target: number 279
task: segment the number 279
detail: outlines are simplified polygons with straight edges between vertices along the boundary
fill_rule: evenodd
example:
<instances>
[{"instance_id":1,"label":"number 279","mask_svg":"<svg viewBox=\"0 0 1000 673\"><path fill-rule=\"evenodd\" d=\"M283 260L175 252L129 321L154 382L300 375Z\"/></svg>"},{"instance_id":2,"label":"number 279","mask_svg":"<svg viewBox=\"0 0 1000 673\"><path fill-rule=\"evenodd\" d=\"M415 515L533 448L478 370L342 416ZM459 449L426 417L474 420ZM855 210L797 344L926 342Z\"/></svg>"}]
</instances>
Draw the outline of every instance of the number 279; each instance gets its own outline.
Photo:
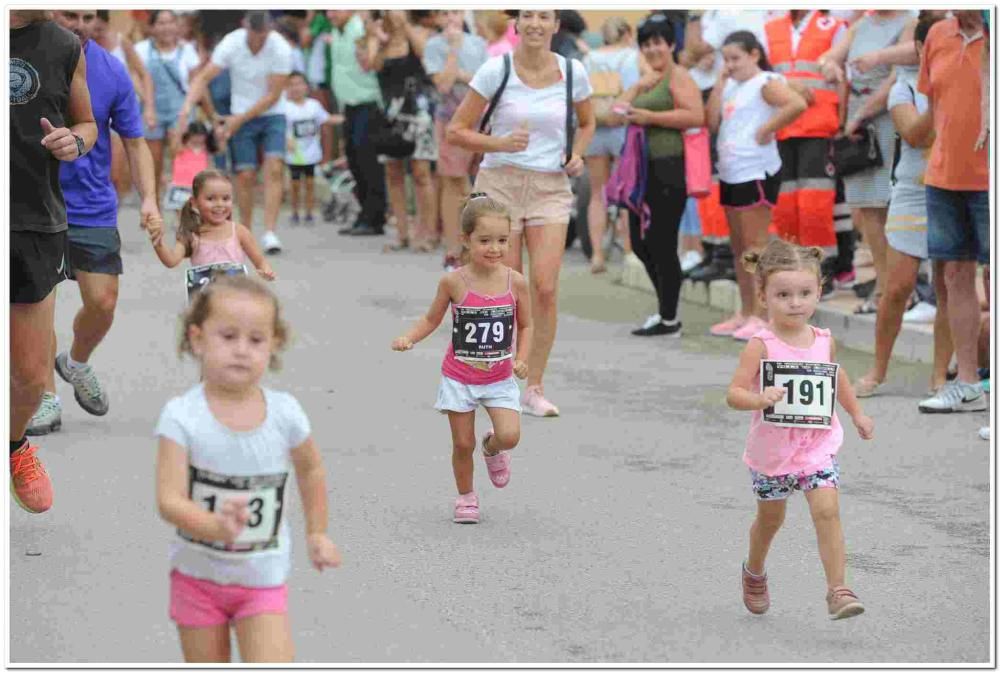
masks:
<instances>
[{"instance_id":1,"label":"number 279","mask_svg":"<svg viewBox=\"0 0 1000 673\"><path fill-rule=\"evenodd\" d=\"M800 403L806 405L811 405L818 395L818 401L820 405L825 404L825 383L821 381L815 384L809 380L799 380L798 393ZM787 391L787 404L795 404L796 386L795 380L788 380L782 385Z\"/></svg>"}]
</instances>

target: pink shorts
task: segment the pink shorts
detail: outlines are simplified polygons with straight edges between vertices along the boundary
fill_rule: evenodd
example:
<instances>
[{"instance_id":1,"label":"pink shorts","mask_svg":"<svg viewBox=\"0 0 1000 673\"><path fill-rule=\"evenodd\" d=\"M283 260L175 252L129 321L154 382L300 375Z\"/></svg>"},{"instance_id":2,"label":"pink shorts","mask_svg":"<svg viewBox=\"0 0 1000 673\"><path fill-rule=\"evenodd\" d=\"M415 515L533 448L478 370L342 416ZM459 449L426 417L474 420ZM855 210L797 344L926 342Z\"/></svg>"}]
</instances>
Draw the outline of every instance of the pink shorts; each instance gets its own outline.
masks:
<instances>
[{"instance_id":1,"label":"pink shorts","mask_svg":"<svg viewBox=\"0 0 1000 673\"><path fill-rule=\"evenodd\" d=\"M511 166L503 166L494 168L480 168L473 191L484 192L507 206L511 215L513 233L521 233L525 226L538 226L556 223L565 224L569 222L574 198L568 177L564 172L544 173Z\"/></svg>"},{"instance_id":2,"label":"pink shorts","mask_svg":"<svg viewBox=\"0 0 1000 673\"><path fill-rule=\"evenodd\" d=\"M173 570L170 576L170 618L182 627L199 628L214 626L265 613L277 613L282 614L287 612L287 585L272 587L249 587L238 585L221 585L211 581L194 578Z\"/></svg>"},{"instance_id":3,"label":"pink shorts","mask_svg":"<svg viewBox=\"0 0 1000 673\"><path fill-rule=\"evenodd\" d=\"M438 144L437 175L444 177L462 177L469 178L471 163L474 153L459 146L448 143L446 139L446 122L437 119L435 123L435 131Z\"/></svg>"}]
</instances>

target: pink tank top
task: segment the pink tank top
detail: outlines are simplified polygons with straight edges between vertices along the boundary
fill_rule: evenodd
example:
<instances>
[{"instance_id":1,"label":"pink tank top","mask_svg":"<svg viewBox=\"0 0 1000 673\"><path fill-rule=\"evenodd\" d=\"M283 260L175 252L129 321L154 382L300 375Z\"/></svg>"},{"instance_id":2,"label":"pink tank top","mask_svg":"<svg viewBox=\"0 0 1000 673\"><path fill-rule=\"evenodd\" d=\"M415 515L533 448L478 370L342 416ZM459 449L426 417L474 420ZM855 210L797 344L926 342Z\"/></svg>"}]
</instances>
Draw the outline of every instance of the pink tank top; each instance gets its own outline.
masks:
<instances>
[{"instance_id":1,"label":"pink tank top","mask_svg":"<svg viewBox=\"0 0 1000 673\"><path fill-rule=\"evenodd\" d=\"M843 440L843 430L835 410L829 429L795 428L783 427L764 422L762 411L753 411L743 460L751 469L769 476L777 476L801 472L814 472L826 466L830 458L838 452ZM765 345L767 359L785 361L830 362L831 338L829 330L811 327L815 337L813 344L807 348L797 348L782 341L769 328L762 329L754 337L762 340ZM755 382L753 390L760 393L759 377Z\"/></svg>"},{"instance_id":2,"label":"pink tank top","mask_svg":"<svg viewBox=\"0 0 1000 673\"><path fill-rule=\"evenodd\" d=\"M181 149L175 158L173 164L172 185L191 189L195 176L202 171L207 169L209 165L209 156L207 152L196 152L189 149Z\"/></svg>"},{"instance_id":3,"label":"pink tank top","mask_svg":"<svg viewBox=\"0 0 1000 673\"><path fill-rule=\"evenodd\" d=\"M232 237L221 241L206 240L198 236L194 238L191 259L192 266L198 266L226 262L242 264L246 263L246 258L239 240L236 229L236 223L232 222Z\"/></svg>"},{"instance_id":4,"label":"pink tank top","mask_svg":"<svg viewBox=\"0 0 1000 673\"><path fill-rule=\"evenodd\" d=\"M480 294L468 289L463 299L457 304L452 303L453 331L453 339L449 344L442 365L442 375L467 385L485 385L499 382L510 378L513 373L513 357L491 362L471 362L455 357L454 339L466 337L461 333L455 331L459 329L459 309L463 307L482 308L509 308L512 315L511 324L502 328L511 330L510 341L512 354L516 343L516 301L511 288L511 276L508 272L508 288L504 294L496 297ZM487 339L495 337L497 332L487 328ZM461 268L460 273L468 288L470 282ZM469 338L476 339L480 335L476 330Z\"/></svg>"}]
</instances>

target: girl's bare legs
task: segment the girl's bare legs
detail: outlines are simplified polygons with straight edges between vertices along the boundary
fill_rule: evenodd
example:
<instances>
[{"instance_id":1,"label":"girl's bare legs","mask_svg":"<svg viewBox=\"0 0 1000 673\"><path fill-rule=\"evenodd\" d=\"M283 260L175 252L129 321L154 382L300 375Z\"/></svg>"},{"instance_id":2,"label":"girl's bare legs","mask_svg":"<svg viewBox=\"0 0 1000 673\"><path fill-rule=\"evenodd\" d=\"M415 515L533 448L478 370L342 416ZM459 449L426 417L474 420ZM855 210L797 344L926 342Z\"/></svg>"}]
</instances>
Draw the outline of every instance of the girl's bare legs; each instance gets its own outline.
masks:
<instances>
[{"instance_id":1,"label":"girl's bare legs","mask_svg":"<svg viewBox=\"0 0 1000 673\"><path fill-rule=\"evenodd\" d=\"M701 240L701 236L689 234L686 234L681 237L681 249L682 253L692 251L698 252L700 255L704 255Z\"/></svg>"},{"instance_id":2,"label":"girl's bare legs","mask_svg":"<svg viewBox=\"0 0 1000 673\"><path fill-rule=\"evenodd\" d=\"M241 659L243 663L283 663L292 662L294 658L294 648L291 635L288 614L265 613L244 618L235 622L235 628Z\"/></svg>"},{"instance_id":3,"label":"girl's bare legs","mask_svg":"<svg viewBox=\"0 0 1000 673\"><path fill-rule=\"evenodd\" d=\"M632 253L632 248L628 225L628 211L622 208L618 215L617 228L618 238L622 241L623 253L626 255Z\"/></svg>"},{"instance_id":4,"label":"girl's bare legs","mask_svg":"<svg viewBox=\"0 0 1000 673\"><path fill-rule=\"evenodd\" d=\"M290 182L290 200L293 216L298 217L300 210L300 196L302 179L292 179Z\"/></svg>"},{"instance_id":5,"label":"girl's bare legs","mask_svg":"<svg viewBox=\"0 0 1000 673\"><path fill-rule=\"evenodd\" d=\"M398 244L405 244L408 240L408 218L405 185L405 167L402 159L386 159L384 166L390 208L396 223Z\"/></svg>"},{"instance_id":6,"label":"girl's bare legs","mask_svg":"<svg viewBox=\"0 0 1000 673\"><path fill-rule=\"evenodd\" d=\"M486 448L486 453L493 455L501 451L511 450L516 447L520 439L520 414L512 409L497 407L487 407L486 410L491 420L494 433L488 442Z\"/></svg>"},{"instance_id":7,"label":"girl's bare legs","mask_svg":"<svg viewBox=\"0 0 1000 673\"><path fill-rule=\"evenodd\" d=\"M765 571L765 562L771 543L784 521L786 508L786 500L757 500L757 515L750 529L749 550L747 562L747 570L755 575L763 575Z\"/></svg>"},{"instance_id":8,"label":"girl's bare legs","mask_svg":"<svg viewBox=\"0 0 1000 673\"><path fill-rule=\"evenodd\" d=\"M566 238L568 222L527 227L524 233L529 255L530 271L529 277L534 327L535 331L528 363L528 369L527 386L540 386L556 335L558 315L558 285ZM512 235L511 244L515 243Z\"/></svg>"},{"instance_id":9,"label":"girl's bare legs","mask_svg":"<svg viewBox=\"0 0 1000 673\"><path fill-rule=\"evenodd\" d=\"M307 176L302 180L304 181L305 199L305 216L310 217L314 215L315 200L314 177Z\"/></svg>"},{"instance_id":10,"label":"girl's bare legs","mask_svg":"<svg viewBox=\"0 0 1000 673\"><path fill-rule=\"evenodd\" d=\"M431 239L435 237L435 230L438 217L437 198L437 190L431 167L431 162L424 160L411 160L412 174L417 203L417 229L411 234L414 241L419 241L421 245L426 247Z\"/></svg>"},{"instance_id":11,"label":"girl's bare legs","mask_svg":"<svg viewBox=\"0 0 1000 673\"><path fill-rule=\"evenodd\" d=\"M184 627L178 627L183 656L186 663L229 663L231 659L230 634L228 623L214 626L196 628Z\"/></svg>"},{"instance_id":12,"label":"girl's bare legs","mask_svg":"<svg viewBox=\"0 0 1000 673\"><path fill-rule=\"evenodd\" d=\"M845 546L839 511L839 489L826 487L804 491L815 528L820 555L829 588L844 585L845 580L846 558Z\"/></svg>"},{"instance_id":13,"label":"girl's bare legs","mask_svg":"<svg viewBox=\"0 0 1000 673\"><path fill-rule=\"evenodd\" d=\"M604 190L610 172L611 156L590 156L585 159L589 172L590 190L590 198L588 206L588 220L589 234L593 251L591 259L591 271L596 273L605 270L606 263L603 246L603 242L607 226L607 207Z\"/></svg>"},{"instance_id":14,"label":"girl's bare legs","mask_svg":"<svg viewBox=\"0 0 1000 673\"><path fill-rule=\"evenodd\" d=\"M475 411L470 412L448 412L449 423L451 428L453 444L453 452L452 461L457 490L460 495L464 495L473 491L473 456L477 443L475 435Z\"/></svg>"},{"instance_id":15,"label":"girl's bare legs","mask_svg":"<svg viewBox=\"0 0 1000 673\"><path fill-rule=\"evenodd\" d=\"M771 219L771 211L769 207L760 206L740 211L739 215L741 243L744 249L736 259L737 276L739 281L739 271L742 267L742 252L761 251L767 246L769 235L768 230ZM746 286L740 284L741 299L745 302L749 299L749 303L744 303L744 309L743 314L747 316L754 315L766 320L766 315L759 303L755 276L743 270Z\"/></svg>"}]
</instances>

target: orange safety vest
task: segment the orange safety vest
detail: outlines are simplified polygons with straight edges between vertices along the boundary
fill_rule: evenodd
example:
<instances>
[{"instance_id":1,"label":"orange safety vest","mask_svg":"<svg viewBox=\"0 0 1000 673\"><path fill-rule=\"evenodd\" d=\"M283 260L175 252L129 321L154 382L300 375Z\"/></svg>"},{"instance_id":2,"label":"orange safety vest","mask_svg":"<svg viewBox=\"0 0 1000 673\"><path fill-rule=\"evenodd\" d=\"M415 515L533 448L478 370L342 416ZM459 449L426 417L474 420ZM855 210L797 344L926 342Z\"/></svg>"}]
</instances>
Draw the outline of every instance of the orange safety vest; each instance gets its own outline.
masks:
<instances>
[{"instance_id":1,"label":"orange safety vest","mask_svg":"<svg viewBox=\"0 0 1000 673\"><path fill-rule=\"evenodd\" d=\"M813 15L799 40L798 49L793 52L793 27L790 13L768 22L765 27L768 44L768 57L775 71L790 79L798 80L811 89L814 100L804 113L791 124L777 132L776 139L817 137L822 138L834 136L839 128L838 95L836 85L827 82L821 73L818 58L832 47L834 37L843 23L841 20L826 16L817 11Z\"/></svg>"}]
</instances>

